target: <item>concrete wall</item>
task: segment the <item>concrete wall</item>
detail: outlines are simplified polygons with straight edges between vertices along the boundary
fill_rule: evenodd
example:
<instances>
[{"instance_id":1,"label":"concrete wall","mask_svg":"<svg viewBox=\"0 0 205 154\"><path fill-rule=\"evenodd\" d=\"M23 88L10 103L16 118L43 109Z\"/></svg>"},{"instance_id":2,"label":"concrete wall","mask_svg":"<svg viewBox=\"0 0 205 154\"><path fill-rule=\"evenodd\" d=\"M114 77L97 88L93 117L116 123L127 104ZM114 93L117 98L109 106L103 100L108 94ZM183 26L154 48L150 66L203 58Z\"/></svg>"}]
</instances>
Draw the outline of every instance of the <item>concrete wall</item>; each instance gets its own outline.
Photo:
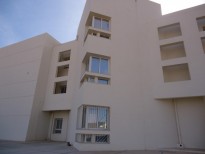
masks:
<instances>
[{"instance_id":1,"label":"concrete wall","mask_svg":"<svg viewBox=\"0 0 205 154\"><path fill-rule=\"evenodd\" d=\"M87 53L93 53L110 57L111 61L110 69L111 71L110 77L111 81L110 85L101 85L90 83L84 83L80 86L76 83L75 97L72 104L72 109L70 117L70 128L68 141L71 141L74 146L81 150L115 150L152 149L176 147L179 143L178 136L174 104L171 99L164 100L158 100L155 98L169 98L197 96L204 95L204 79L200 78L204 75L202 68L203 67L204 55L202 47L199 43L201 34L195 29L196 25L196 18L204 15L203 6L191 10L189 14L180 12L162 17L160 14L160 6L154 3L147 1L127 1L119 0L116 4L116 1L100 1L88 0L81 21L78 32L78 58L82 61ZM110 130L106 131L81 130L76 128L77 108L83 104L92 105L109 106L111 114L110 117ZM160 52L160 45L171 42L168 40L159 40L157 29L162 26L172 24L180 21L183 36L178 37L176 40L172 39L171 43L184 40L187 58L175 59L162 62ZM90 11L107 16L111 18L111 40L88 35L85 42L86 30L86 24ZM192 80L179 82L164 83L162 67L172 64L179 64L184 62L188 63ZM84 144L75 142L75 133L90 134L110 134L110 144ZM184 143L185 147L192 148L190 147L200 148L204 146L203 143L204 134L200 130L201 137L196 133L192 133L199 138L194 141L195 145L189 141L184 127L182 130L186 135ZM76 71L76 77L80 82L82 75L82 64L77 64ZM197 128L199 128L199 124L203 125L203 117L196 115L198 118ZM199 109L201 105L196 103L196 110L192 112L203 114ZM186 111L179 111L179 117L188 111L190 109L183 109ZM195 44L195 49L191 49L192 40ZM191 33L187 34L189 29L193 29ZM190 39L192 35L198 38ZM187 98L190 102L193 98ZM200 70L192 68L201 68ZM188 20L192 17L192 21ZM187 22L193 22L192 24ZM193 88L187 88L192 86Z\"/></svg>"},{"instance_id":2,"label":"concrete wall","mask_svg":"<svg viewBox=\"0 0 205 154\"><path fill-rule=\"evenodd\" d=\"M196 19L205 15L204 5L177 12L171 14L165 15L160 18L157 23L156 28L169 25L176 23L180 24L182 35L172 38L155 41L152 47L153 49L153 56L157 57L150 62L152 62L153 70L155 70L154 79L155 77L155 98L166 98L198 96L204 96L205 90L205 84L204 80L205 76L205 70L202 68L205 64L205 56L202 45L201 41L201 37L205 36L204 32L198 30L197 20ZM185 80L180 82L164 83L162 68L164 66L168 66L175 65L178 64L188 64L190 79L192 80ZM171 44L169 43L184 42L185 51L186 55L185 57L176 58L167 60L161 60L160 49L159 50L160 45ZM155 38L158 35L156 30Z\"/></svg>"},{"instance_id":3,"label":"concrete wall","mask_svg":"<svg viewBox=\"0 0 205 154\"><path fill-rule=\"evenodd\" d=\"M201 38L205 36L204 30L199 32L196 19L205 15L205 5L178 12L163 16L160 13L160 5L146 0L111 0L107 1L101 0L88 0L79 26L77 40L63 44L60 44L45 34L5 48L0 49L0 121L3 125L0 129L0 139L17 140L43 140L51 138L48 134L52 127L49 123L51 117L51 113L57 113L61 111L69 111L68 126L66 140L80 150L140 150L166 148L170 148L177 147L180 143L186 148L204 148L205 138L204 130L205 126L204 121L205 72L204 68L205 60ZM78 108L84 104L89 105L102 106L106 106L110 108L110 126L109 130L93 130L77 129ZM85 65L83 60L92 53L110 58L110 72L106 77L110 78L110 85L104 85L95 83L83 82L82 78L85 72ZM101 37L92 35L86 35L90 27L93 30L87 21L93 19L89 16L95 13L110 19L110 30L107 34L111 35L110 39L106 39ZM89 144L77 143L75 139L77 133L86 134L110 134L110 140L109 144ZM181 55L176 54L170 59L165 59L161 58L160 46L174 43L183 42L185 53ZM180 32L169 34L166 36L181 35L171 38L163 39L159 38L158 32L158 28L174 24L174 30L181 28ZM54 84L60 81L67 81L67 92L62 94L54 94ZM69 65L68 76L56 77L56 73L58 66ZM58 62L59 52L70 50L70 61ZM179 67L175 70L173 66L181 66L182 63L184 67ZM58 140L58 136L53 138Z\"/></svg>"},{"instance_id":4,"label":"concrete wall","mask_svg":"<svg viewBox=\"0 0 205 154\"><path fill-rule=\"evenodd\" d=\"M49 35L45 35L44 38L43 43L42 41L43 47L42 52L42 56L40 60L40 67L38 73L38 78L35 89L35 93L32 108L31 113L28 130L27 136L27 140L46 140L49 128L50 113L48 112L41 112L44 110L42 110L45 99L46 89L49 71L49 69L51 61L51 57L53 50L54 46L58 45L59 43L51 37Z\"/></svg>"},{"instance_id":5,"label":"concrete wall","mask_svg":"<svg viewBox=\"0 0 205 154\"><path fill-rule=\"evenodd\" d=\"M73 94L74 96L73 90L75 86L74 85L75 76L74 75L76 70L75 69L76 57L75 55L77 51L76 41L72 41L74 42L70 42L56 46L53 51L51 57L51 59L49 67L48 77L46 85L46 92L45 101L43 106L43 110L46 111L65 110L69 110L71 109L71 105ZM59 82L57 81L67 81L67 92L64 94L54 94L54 88L55 82ZM59 77L56 76L57 68L58 66L62 66L63 65L69 65L69 69L68 74L67 76ZM70 57L71 57L69 61L62 62L58 62L59 57L59 53L65 51L67 51L70 50Z\"/></svg>"},{"instance_id":6,"label":"concrete wall","mask_svg":"<svg viewBox=\"0 0 205 154\"><path fill-rule=\"evenodd\" d=\"M0 139L13 140L23 141L26 140L26 137L33 104L35 98L36 90L36 86L38 82L39 70L41 66L41 62L42 56L44 50L45 40L48 34L44 34L33 38L1 49L0 56L0 72L1 70L0 79L0 119L1 125L0 132Z\"/></svg>"}]
</instances>

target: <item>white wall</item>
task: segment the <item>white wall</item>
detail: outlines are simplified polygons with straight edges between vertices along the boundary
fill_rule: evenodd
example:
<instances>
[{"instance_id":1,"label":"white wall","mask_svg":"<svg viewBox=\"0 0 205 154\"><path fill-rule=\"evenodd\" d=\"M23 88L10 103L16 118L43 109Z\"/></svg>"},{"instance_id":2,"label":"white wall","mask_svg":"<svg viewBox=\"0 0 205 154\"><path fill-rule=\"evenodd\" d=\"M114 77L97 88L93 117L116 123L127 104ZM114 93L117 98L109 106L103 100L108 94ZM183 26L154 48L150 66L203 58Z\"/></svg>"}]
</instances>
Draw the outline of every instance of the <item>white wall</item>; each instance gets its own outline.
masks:
<instances>
[{"instance_id":1,"label":"white wall","mask_svg":"<svg viewBox=\"0 0 205 154\"><path fill-rule=\"evenodd\" d=\"M23 141L26 139L26 135L30 116L31 112L37 79L38 71L40 65L40 61L42 49L38 40L35 37L34 40L27 40L23 42L6 47L1 49L0 56L0 72L1 70L0 79L0 120L1 125L0 132L0 139L13 140L18 140Z\"/></svg>"},{"instance_id":2,"label":"white wall","mask_svg":"<svg viewBox=\"0 0 205 154\"><path fill-rule=\"evenodd\" d=\"M0 121L1 125L0 130L0 139L11 140L25 141L26 139L30 118L33 108L33 103L36 96L36 86L38 82L39 76L39 70L41 66L42 54L44 50L45 40L48 35L44 34L39 36L38 36L7 47L1 49L0 56L0 116Z\"/></svg>"}]
</instances>

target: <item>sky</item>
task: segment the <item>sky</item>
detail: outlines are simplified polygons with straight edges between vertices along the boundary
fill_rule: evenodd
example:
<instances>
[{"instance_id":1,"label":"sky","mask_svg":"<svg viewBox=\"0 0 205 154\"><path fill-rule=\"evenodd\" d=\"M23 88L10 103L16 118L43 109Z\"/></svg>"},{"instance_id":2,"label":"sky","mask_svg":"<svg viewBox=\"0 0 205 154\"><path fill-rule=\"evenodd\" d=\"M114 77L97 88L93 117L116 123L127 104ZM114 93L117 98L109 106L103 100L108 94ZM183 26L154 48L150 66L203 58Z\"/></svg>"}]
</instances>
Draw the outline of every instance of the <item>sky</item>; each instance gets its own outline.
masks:
<instances>
[{"instance_id":1,"label":"sky","mask_svg":"<svg viewBox=\"0 0 205 154\"><path fill-rule=\"evenodd\" d=\"M0 48L9 45L32 37L47 32L61 43L64 43L75 39L76 37L78 27L83 10L86 0L0 0ZM162 13L165 14L183 9L202 4L205 4L205 0L151 0L162 4Z\"/></svg>"}]
</instances>

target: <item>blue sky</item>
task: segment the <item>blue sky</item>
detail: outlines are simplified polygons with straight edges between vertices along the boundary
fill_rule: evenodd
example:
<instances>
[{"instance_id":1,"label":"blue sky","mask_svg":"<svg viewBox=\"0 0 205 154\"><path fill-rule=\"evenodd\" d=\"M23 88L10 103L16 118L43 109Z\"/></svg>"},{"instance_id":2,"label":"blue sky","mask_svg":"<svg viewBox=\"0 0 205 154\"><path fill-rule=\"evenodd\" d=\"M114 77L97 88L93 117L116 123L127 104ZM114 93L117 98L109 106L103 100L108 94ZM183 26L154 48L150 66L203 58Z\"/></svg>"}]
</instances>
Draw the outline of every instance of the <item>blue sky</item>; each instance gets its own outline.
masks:
<instances>
[{"instance_id":1,"label":"blue sky","mask_svg":"<svg viewBox=\"0 0 205 154\"><path fill-rule=\"evenodd\" d=\"M85 4L85 0L0 0L0 47L1 47L35 36L47 32L59 41L63 43L71 40L75 39L78 26L83 9Z\"/></svg>"},{"instance_id":2,"label":"blue sky","mask_svg":"<svg viewBox=\"0 0 205 154\"><path fill-rule=\"evenodd\" d=\"M0 0L0 48L26 39L46 32L53 36L56 39L62 43L70 41L75 39L79 23L83 10L86 0ZM152 0L158 2L162 4L162 9L165 14L171 12L197 5L205 3L205 0Z\"/></svg>"}]
</instances>

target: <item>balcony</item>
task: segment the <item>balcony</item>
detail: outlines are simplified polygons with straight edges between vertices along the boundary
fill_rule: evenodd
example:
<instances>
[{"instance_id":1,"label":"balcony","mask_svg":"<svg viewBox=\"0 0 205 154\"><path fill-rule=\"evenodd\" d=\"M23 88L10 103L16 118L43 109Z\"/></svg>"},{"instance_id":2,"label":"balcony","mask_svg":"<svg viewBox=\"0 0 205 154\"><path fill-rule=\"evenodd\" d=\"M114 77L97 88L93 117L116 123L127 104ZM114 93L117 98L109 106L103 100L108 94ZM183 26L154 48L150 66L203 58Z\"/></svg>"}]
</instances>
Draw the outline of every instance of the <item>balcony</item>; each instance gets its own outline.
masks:
<instances>
[{"instance_id":1,"label":"balcony","mask_svg":"<svg viewBox=\"0 0 205 154\"><path fill-rule=\"evenodd\" d=\"M164 60L168 60L177 58L186 57L185 49L184 47L184 43L182 42L177 42L175 43L163 45L160 46L161 55L161 59Z\"/></svg>"},{"instance_id":2,"label":"balcony","mask_svg":"<svg viewBox=\"0 0 205 154\"><path fill-rule=\"evenodd\" d=\"M167 66L163 66L163 70L164 82L169 82L184 81L189 80L191 79L189 71L188 64L179 64L177 65Z\"/></svg>"},{"instance_id":3,"label":"balcony","mask_svg":"<svg viewBox=\"0 0 205 154\"><path fill-rule=\"evenodd\" d=\"M176 24L173 24L161 27L158 28L158 35L160 40L172 38L179 36L183 35L182 34L181 30L180 25L179 23L174 23Z\"/></svg>"}]
</instances>

